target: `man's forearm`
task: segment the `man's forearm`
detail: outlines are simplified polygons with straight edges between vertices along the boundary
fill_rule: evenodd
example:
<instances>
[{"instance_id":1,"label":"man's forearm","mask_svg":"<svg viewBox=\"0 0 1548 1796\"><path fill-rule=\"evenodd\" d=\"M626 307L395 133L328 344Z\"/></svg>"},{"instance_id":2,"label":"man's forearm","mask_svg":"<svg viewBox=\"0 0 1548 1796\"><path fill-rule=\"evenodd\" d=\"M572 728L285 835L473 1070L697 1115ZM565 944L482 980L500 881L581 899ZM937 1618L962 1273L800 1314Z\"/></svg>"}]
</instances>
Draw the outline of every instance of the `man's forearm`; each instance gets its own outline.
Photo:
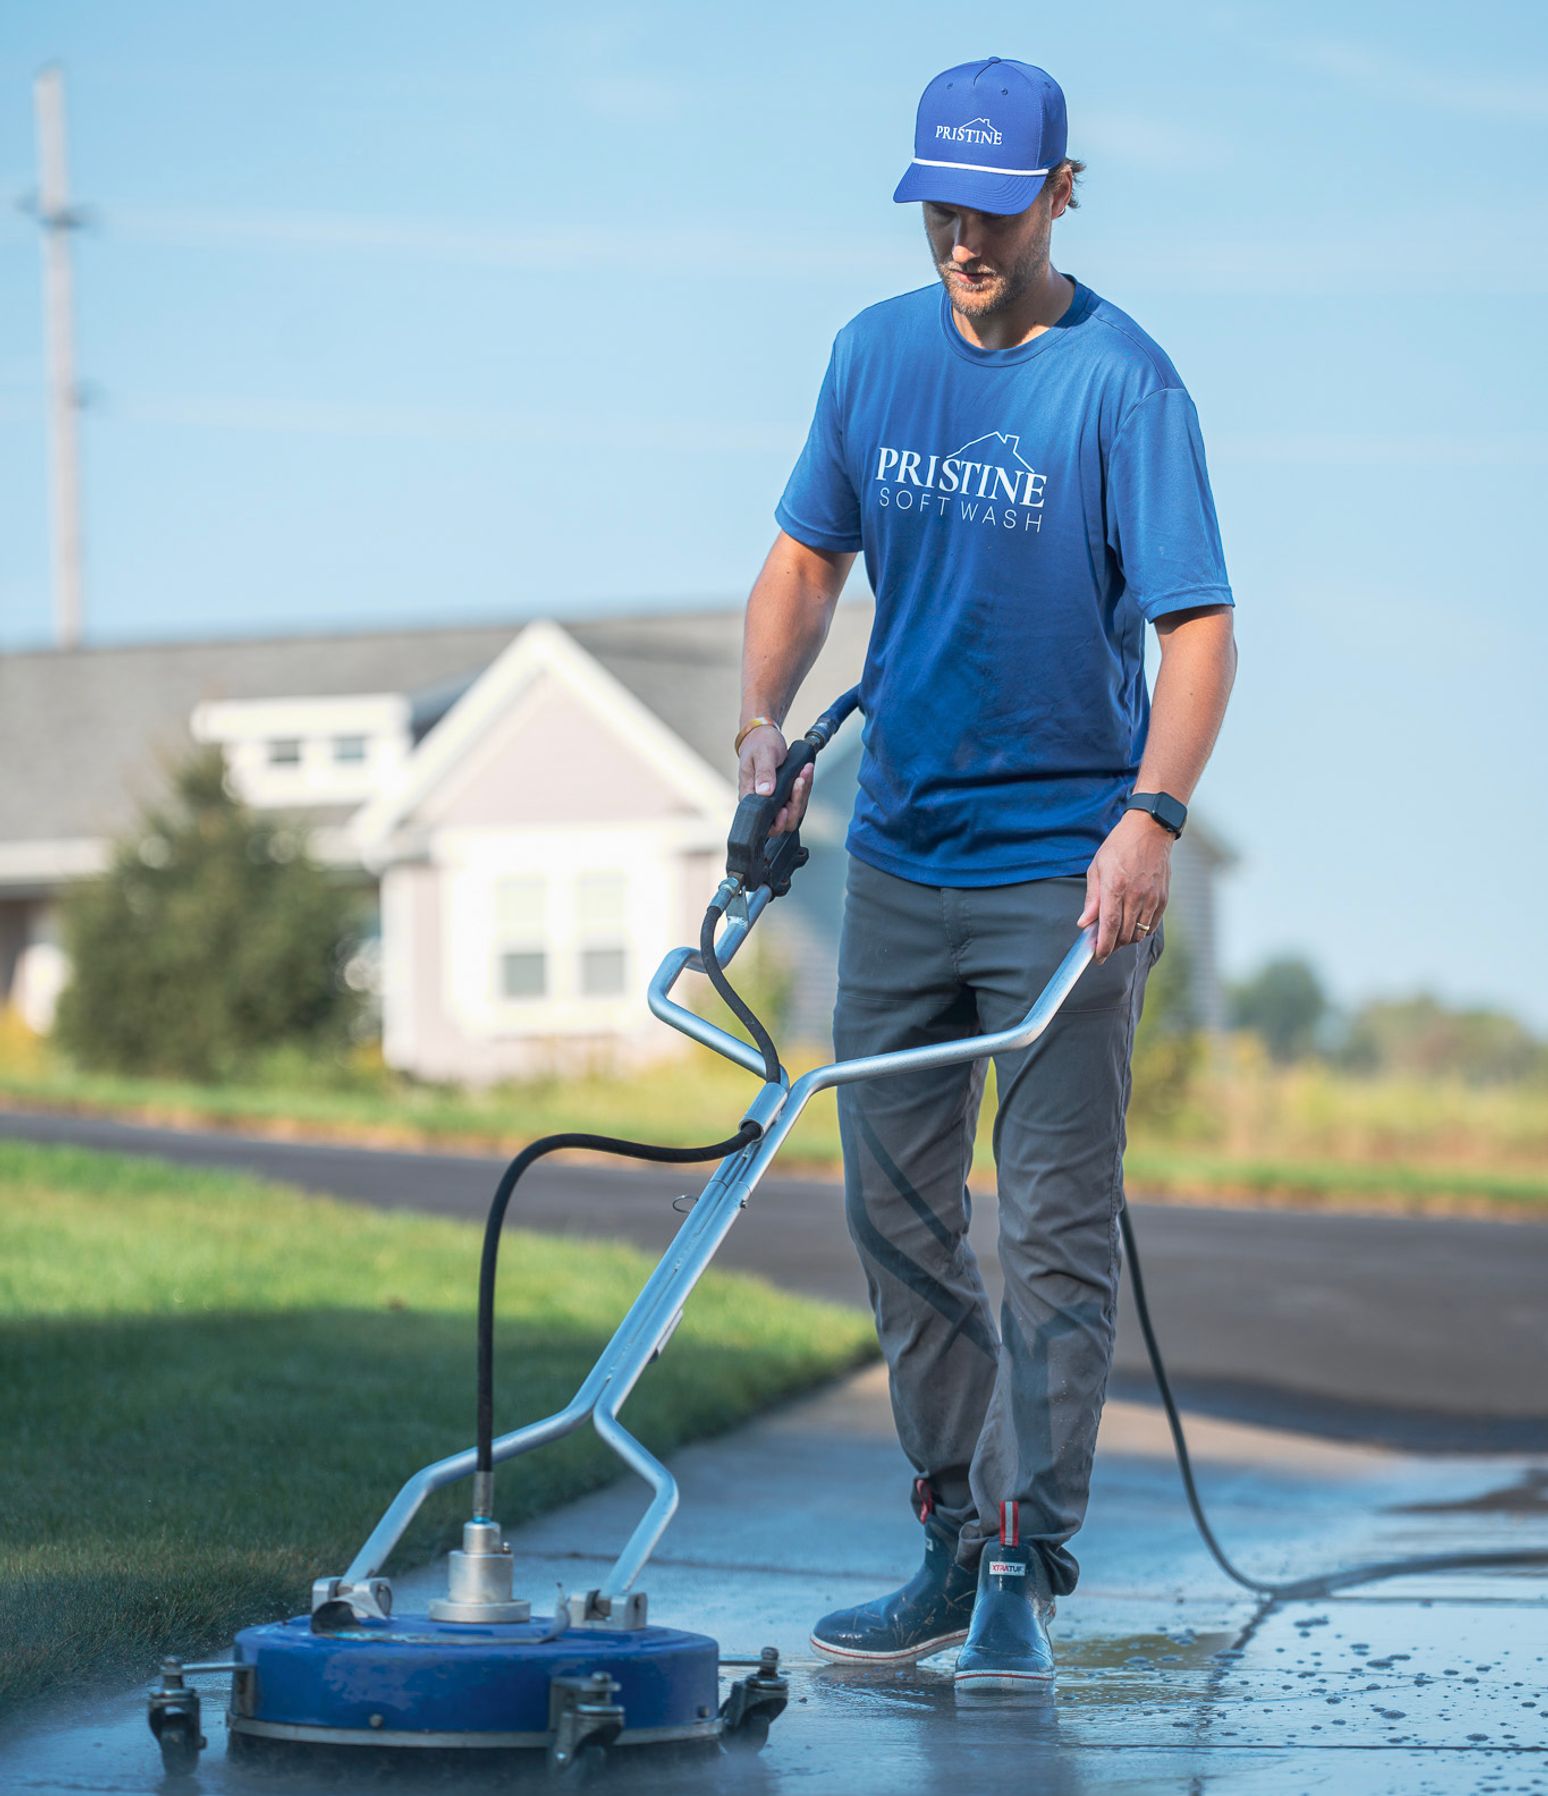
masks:
<instances>
[{"instance_id":1,"label":"man's forearm","mask_svg":"<svg viewBox=\"0 0 1548 1796\"><path fill-rule=\"evenodd\" d=\"M1164 792L1189 803L1218 735L1234 680L1237 658L1229 609L1190 615L1161 630L1162 658L1154 689L1147 740L1135 790Z\"/></svg>"},{"instance_id":2,"label":"man's forearm","mask_svg":"<svg viewBox=\"0 0 1548 1796\"><path fill-rule=\"evenodd\" d=\"M1230 609L1219 608L1163 619L1158 626L1163 656L1153 695L1149 733L1135 787L1137 791L1166 793L1188 803L1216 740L1234 679L1236 660ZM1172 837L1162 824L1140 811L1127 811L1108 834L1088 868L1086 902L1078 924L1096 924L1095 956L1098 961L1151 933L1165 909L1169 893Z\"/></svg>"},{"instance_id":3,"label":"man's forearm","mask_svg":"<svg viewBox=\"0 0 1548 1796\"><path fill-rule=\"evenodd\" d=\"M782 724L796 692L815 661L825 639L832 613L855 556L811 549L780 532L749 595L744 628L741 724L760 714Z\"/></svg>"}]
</instances>

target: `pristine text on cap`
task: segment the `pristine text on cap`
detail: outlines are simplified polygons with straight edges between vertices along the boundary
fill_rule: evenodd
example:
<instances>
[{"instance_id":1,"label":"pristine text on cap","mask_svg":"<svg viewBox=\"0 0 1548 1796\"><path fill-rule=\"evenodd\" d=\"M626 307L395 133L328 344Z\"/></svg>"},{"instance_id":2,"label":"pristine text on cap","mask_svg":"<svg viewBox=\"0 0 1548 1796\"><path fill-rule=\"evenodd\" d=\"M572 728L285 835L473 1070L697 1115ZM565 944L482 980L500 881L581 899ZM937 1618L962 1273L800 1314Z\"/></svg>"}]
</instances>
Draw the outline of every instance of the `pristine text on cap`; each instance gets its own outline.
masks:
<instances>
[{"instance_id":1,"label":"pristine text on cap","mask_svg":"<svg viewBox=\"0 0 1548 1796\"><path fill-rule=\"evenodd\" d=\"M893 195L898 203L927 200L1004 216L1021 212L1037 197L1047 176L1066 156L1067 122L1065 96L1056 81L1042 69L1021 62L993 57L948 69L931 81L921 97L916 122L914 158Z\"/></svg>"}]
</instances>

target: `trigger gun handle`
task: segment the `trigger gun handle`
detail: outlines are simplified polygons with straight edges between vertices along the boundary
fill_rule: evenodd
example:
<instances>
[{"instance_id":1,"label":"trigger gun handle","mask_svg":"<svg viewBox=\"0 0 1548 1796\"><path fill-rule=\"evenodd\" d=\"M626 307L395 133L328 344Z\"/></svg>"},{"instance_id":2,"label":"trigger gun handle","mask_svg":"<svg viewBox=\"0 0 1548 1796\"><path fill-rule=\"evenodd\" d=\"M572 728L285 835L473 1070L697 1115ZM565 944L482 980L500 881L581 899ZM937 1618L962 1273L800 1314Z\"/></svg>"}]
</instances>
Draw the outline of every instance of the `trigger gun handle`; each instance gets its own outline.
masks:
<instances>
[{"instance_id":1,"label":"trigger gun handle","mask_svg":"<svg viewBox=\"0 0 1548 1796\"><path fill-rule=\"evenodd\" d=\"M769 831L776 817L789 800L798 777L815 759L817 747L805 736L790 746L778 771L774 791L768 795L748 794L739 801L728 838L726 865L727 876L738 881L748 894L767 884L775 898L787 894L793 874L808 859L808 851L800 845L799 828L771 838Z\"/></svg>"}]
</instances>

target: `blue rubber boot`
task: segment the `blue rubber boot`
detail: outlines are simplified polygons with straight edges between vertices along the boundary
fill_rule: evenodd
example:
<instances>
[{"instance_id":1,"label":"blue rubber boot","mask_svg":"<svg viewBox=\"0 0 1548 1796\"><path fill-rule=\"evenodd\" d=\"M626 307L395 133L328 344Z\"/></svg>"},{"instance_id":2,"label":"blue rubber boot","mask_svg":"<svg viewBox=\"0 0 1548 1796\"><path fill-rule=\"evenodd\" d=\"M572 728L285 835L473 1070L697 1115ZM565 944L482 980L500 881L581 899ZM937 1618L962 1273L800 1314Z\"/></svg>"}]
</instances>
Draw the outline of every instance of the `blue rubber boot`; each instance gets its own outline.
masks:
<instances>
[{"instance_id":1,"label":"blue rubber boot","mask_svg":"<svg viewBox=\"0 0 1548 1796\"><path fill-rule=\"evenodd\" d=\"M1053 1614L1053 1601L1040 1593L1035 1582L1039 1562L1033 1550L1020 1544L1018 1505L1002 1503L1000 1541L986 1545L980 1562L977 1592L968 1639L959 1655L954 1674L956 1689L969 1691L1020 1690L1049 1683L1054 1677L1054 1658L1046 1627Z\"/></svg>"},{"instance_id":2,"label":"blue rubber boot","mask_svg":"<svg viewBox=\"0 0 1548 1796\"><path fill-rule=\"evenodd\" d=\"M818 1622L809 1639L816 1651L835 1661L882 1665L912 1662L965 1640L974 1606L976 1579L974 1571L956 1564L954 1539L932 1527L927 1527L924 1563L914 1577L897 1591L857 1607L835 1611Z\"/></svg>"}]
</instances>

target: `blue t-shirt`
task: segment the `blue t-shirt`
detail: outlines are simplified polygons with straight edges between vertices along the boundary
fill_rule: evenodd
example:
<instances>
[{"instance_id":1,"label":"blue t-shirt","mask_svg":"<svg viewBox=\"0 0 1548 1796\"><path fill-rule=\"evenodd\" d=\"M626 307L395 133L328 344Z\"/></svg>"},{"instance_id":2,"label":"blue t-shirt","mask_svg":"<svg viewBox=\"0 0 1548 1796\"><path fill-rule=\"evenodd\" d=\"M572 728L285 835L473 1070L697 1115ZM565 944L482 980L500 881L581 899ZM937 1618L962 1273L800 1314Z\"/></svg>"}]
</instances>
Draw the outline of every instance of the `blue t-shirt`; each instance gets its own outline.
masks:
<instances>
[{"instance_id":1,"label":"blue t-shirt","mask_svg":"<svg viewBox=\"0 0 1548 1796\"><path fill-rule=\"evenodd\" d=\"M877 610L861 686L865 721L857 803L847 839L852 854L884 871L931 885L987 886L1084 872L1134 787L1150 711L1144 673L1144 624L1175 610L1232 603L1194 405L1167 356L1128 316L1081 284L1059 324L1014 349L982 350L964 340L938 283L862 311L836 338L807 442L775 513L783 530L811 548L863 552Z\"/></svg>"}]
</instances>

